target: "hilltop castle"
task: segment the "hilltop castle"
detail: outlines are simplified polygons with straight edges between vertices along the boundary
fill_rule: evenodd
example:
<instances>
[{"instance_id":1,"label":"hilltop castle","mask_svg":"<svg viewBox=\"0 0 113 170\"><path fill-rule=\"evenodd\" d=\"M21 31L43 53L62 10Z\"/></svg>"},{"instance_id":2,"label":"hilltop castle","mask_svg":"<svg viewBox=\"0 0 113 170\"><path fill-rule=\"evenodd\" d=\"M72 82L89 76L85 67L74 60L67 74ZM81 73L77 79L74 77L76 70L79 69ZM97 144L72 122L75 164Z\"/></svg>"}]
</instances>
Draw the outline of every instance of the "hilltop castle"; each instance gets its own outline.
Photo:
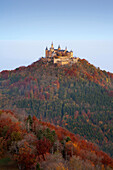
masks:
<instances>
[{"instance_id":1,"label":"hilltop castle","mask_svg":"<svg viewBox=\"0 0 113 170\"><path fill-rule=\"evenodd\" d=\"M63 50L59 47L61 46L59 44L58 49L54 49L53 44L52 42L50 49L48 51L48 49L46 46L45 52L45 56L48 62L51 61L55 64L59 64L63 65L66 64L74 63L78 61L78 58L74 58L73 56L73 52L71 49L70 53L68 50L67 52L67 48L66 46L65 50Z\"/></svg>"}]
</instances>

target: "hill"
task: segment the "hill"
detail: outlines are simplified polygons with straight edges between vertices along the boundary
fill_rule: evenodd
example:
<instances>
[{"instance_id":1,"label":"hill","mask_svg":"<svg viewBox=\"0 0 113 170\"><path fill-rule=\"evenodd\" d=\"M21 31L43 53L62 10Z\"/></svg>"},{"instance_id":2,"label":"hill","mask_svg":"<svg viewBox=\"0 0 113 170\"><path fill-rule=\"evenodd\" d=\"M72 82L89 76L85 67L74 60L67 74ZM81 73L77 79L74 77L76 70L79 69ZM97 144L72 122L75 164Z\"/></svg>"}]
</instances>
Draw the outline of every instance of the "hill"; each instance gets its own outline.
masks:
<instances>
[{"instance_id":1,"label":"hill","mask_svg":"<svg viewBox=\"0 0 113 170\"><path fill-rule=\"evenodd\" d=\"M2 71L0 74L0 109L8 109L13 110L17 113L22 114L35 115L39 120L46 121L65 127L73 133L78 134L91 141L98 144L101 149L113 156L113 74L99 69L90 64L88 61L79 59L78 62L72 65L59 66L51 63L47 63L44 58L43 58L38 61L27 67L21 67L16 69L12 71Z\"/></svg>"},{"instance_id":2,"label":"hill","mask_svg":"<svg viewBox=\"0 0 113 170\"><path fill-rule=\"evenodd\" d=\"M3 169L9 169L9 162L13 161L13 169L36 169L40 170L42 169L46 170L53 169L72 170L77 169L81 170L85 169L92 170L97 170L104 169L109 170L113 169L113 160L105 153L99 150L98 146L95 145L88 141L83 139L79 136L74 134L63 128L50 124L51 123L41 121L34 116L33 117L29 116L17 115L10 111L2 110L0 112L0 167ZM5 162L5 165L2 163Z\"/></svg>"}]
</instances>

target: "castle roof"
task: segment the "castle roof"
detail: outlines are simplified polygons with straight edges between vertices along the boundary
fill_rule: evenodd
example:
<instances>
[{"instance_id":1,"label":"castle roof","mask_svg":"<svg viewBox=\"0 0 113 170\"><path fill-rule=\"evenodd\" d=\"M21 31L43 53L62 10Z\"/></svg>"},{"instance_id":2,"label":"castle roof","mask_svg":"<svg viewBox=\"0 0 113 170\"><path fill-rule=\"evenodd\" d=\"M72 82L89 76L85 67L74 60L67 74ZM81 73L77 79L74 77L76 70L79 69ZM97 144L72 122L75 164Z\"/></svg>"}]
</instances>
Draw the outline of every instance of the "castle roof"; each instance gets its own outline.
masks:
<instances>
[{"instance_id":1,"label":"castle roof","mask_svg":"<svg viewBox=\"0 0 113 170\"><path fill-rule=\"evenodd\" d=\"M59 52L65 52L65 51L66 50L63 50L53 49ZM47 50L50 52L52 50ZM66 51L67 52L68 52L70 51Z\"/></svg>"},{"instance_id":2,"label":"castle roof","mask_svg":"<svg viewBox=\"0 0 113 170\"><path fill-rule=\"evenodd\" d=\"M61 52L65 52L65 50L58 50Z\"/></svg>"},{"instance_id":3,"label":"castle roof","mask_svg":"<svg viewBox=\"0 0 113 170\"><path fill-rule=\"evenodd\" d=\"M57 47L60 48L60 45Z\"/></svg>"},{"instance_id":4,"label":"castle roof","mask_svg":"<svg viewBox=\"0 0 113 170\"><path fill-rule=\"evenodd\" d=\"M46 51L47 49L49 53L51 50L52 49L57 52L66 52L67 53L74 52L71 50L70 52L67 50L67 46L65 49L66 50L60 49L60 45L59 44L58 49L54 49L54 47L49 48L51 49L49 51L47 47L46 46ZM52 46L53 46L53 41L51 45Z\"/></svg>"}]
</instances>

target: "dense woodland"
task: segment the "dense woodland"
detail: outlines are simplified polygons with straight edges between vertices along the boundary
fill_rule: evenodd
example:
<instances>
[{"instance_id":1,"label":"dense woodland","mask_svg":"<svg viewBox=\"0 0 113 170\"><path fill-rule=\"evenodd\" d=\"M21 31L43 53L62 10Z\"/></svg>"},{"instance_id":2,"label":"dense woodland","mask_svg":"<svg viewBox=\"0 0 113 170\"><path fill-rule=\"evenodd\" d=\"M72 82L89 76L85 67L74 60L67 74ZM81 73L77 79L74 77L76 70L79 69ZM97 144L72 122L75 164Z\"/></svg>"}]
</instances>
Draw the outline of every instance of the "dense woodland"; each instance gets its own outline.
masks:
<instances>
[{"instance_id":1,"label":"dense woodland","mask_svg":"<svg viewBox=\"0 0 113 170\"><path fill-rule=\"evenodd\" d=\"M89 61L79 59L77 63L70 65L60 66L45 62L44 57L38 61L27 67L21 67L16 69L12 71L2 71L0 74L0 109L9 109L20 115L28 115L35 116L42 121L50 122L56 125L59 125L66 128L75 134L78 134L88 140L99 145L100 148L111 156L113 156L113 74L99 69L87 62Z\"/></svg>"},{"instance_id":2,"label":"dense woodland","mask_svg":"<svg viewBox=\"0 0 113 170\"><path fill-rule=\"evenodd\" d=\"M1 110L0 113L0 160L4 160L7 156L10 160L14 160L15 168L16 170L19 169L23 170L26 169L31 170L29 169L36 170L48 170L52 169L57 170L73 170L77 169L82 170L86 169L91 170L113 170L113 159L108 156L107 154L102 151L100 151L98 146L92 143L85 140L78 135L76 135L61 127L57 125L57 126L51 124L47 122L44 122L38 119L34 115L33 117L29 116L25 116L21 114L15 114L11 111ZM2 166L0 165L1 169L6 168L6 165Z\"/></svg>"}]
</instances>

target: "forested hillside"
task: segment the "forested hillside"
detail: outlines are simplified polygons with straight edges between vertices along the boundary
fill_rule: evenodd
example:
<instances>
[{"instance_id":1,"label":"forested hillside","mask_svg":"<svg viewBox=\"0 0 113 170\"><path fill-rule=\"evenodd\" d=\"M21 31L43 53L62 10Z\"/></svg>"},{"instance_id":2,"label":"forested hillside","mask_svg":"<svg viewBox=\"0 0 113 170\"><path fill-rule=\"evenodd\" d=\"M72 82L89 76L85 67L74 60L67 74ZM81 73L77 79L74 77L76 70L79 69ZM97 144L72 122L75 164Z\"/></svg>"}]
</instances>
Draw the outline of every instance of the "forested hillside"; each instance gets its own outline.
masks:
<instances>
[{"instance_id":1,"label":"forested hillside","mask_svg":"<svg viewBox=\"0 0 113 170\"><path fill-rule=\"evenodd\" d=\"M88 141L83 139L79 136L72 133L65 129L58 126L53 125L47 122L44 122L38 119L34 115L33 117L29 116L25 116L21 114L15 115L12 111L0 110L0 169L4 170L9 169L35 170L48 170L52 169L57 170L72 170L76 169L81 170L85 169L92 170L113 170L113 160L105 153L99 150L98 146L95 145ZM13 166L7 166L8 162L10 162L13 161ZM5 159L5 164L2 163Z\"/></svg>"},{"instance_id":2,"label":"forested hillside","mask_svg":"<svg viewBox=\"0 0 113 170\"><path fill-rule=\"evenodd\" d=\"M60 66L45 62L44 57L38 61L27 67L21 67L16 69L12 71L2 71L0 74L0 109L8 109L13 110L21 115L26 114L34 115L41 120L50 122L60 126L65 127L72 132L79 135L84 137L92 142L99 144L100 148L106 152L113 156L113 74L99 69L87 62L89 61L79 59L79 60L76 64L70 65Z\"/></svg>"}]
</instances>

